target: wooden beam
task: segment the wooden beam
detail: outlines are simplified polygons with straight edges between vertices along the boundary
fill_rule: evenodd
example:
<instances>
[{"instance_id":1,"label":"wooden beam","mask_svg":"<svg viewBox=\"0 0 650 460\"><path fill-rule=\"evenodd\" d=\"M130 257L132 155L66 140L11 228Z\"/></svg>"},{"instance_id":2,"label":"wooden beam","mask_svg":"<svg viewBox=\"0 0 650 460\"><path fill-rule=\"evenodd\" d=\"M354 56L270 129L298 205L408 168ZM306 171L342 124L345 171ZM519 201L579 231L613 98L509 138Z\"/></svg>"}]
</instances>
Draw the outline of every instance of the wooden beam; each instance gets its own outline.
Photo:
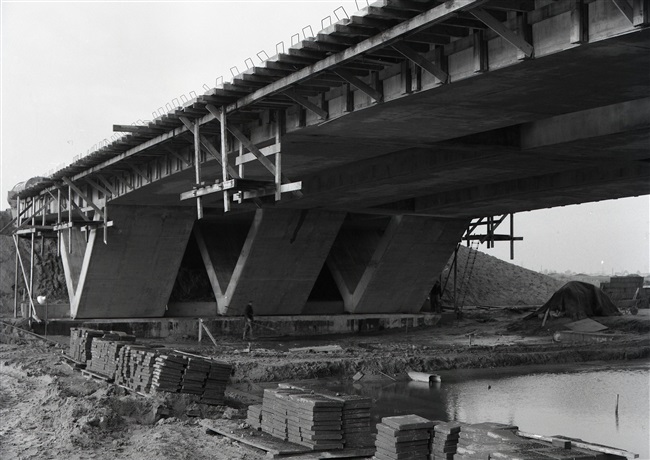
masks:
<instances>
[{"instance_id":1,"label":"wooden beam","mask_svg":"<svg viewBox=\"0 0 650 460\"><path fill-rule=\"evenodd\" d=\"M267 159L260 151L258 147L243 134L240 130L233 126L225 126L242 144L246 148L250 151L271 174L275 175L275 165ZM205 107L214 115L217 120L221 119L220 110L214 106L209 104Z\"/></svg>"},{"instance_id":2,"label":"wooden beam","mask_svg":"<svg viewBox=\"0 0 650 460\"><path fill-rule=\"evenodd\" d=\"M229 166L227 147L227 126L226 107L222 106L219 120L220 124L221 157L222 173L222 182L225 183L228 179L228 167ZM224 212L230 212L230 204L228 192L224 188L223 200Z\"/></svg>"},{"instance_id":3,"label":"wooden beam","mask_svg":"<svg viewBox=\"0 0 650 460\"><path fill-rule=\"evenodd\" d=\"M189 199L197 198L215 193L217 193L234 188L236 184L236 179L230 179L230 180L196 188L196 189L186 192L180 193L180 199L181 201Z\"/></svg>"},{"instance_id":4,"label":"wooden beam","mask_svg":"<svg viewBox=\"0 0 650 460\"><path fill-rule=\"evenodd\" d=\"M516 34L482 8L476 8L469 11L471 14L481 21L510 44L514 46L524 53L525 56L529 58L533 56L534 47L526 41L520 36Z\"/></svg>"},{"instance_id":5,"label":"wooden beam","mask_svg":"<svg viewBox=\"0 0 650 460\"><path fill-rule=\"evenodd\" d=\"M293 90L290 90L282 93L287 97L295 102L300 105L314 113L322 119L325 120L329 117L328 112L324 110L315 104L311 102L307 99L299 95Z\"/></svg>"},{"instance_id":6,"label":"wooden beam","mask_svg":"<svg viewBox=\"0 0 650 460\"><path fill-rule=\"evenodd\" d=\"M626 0L611 0L614 4L630 23L630 24L634 24L634 15L633 6Z\"/></svg>"},{"instance_id":7,"label":"wooden beam","mask_svg":"<svg viewBox=\"0 0 650 460\"><path fill-rule=\"evenodd\" d=\"M428 60L422 55L414 50L404 42L399 42L392 45L393 50L394 49L411 61L435 77L443 83L447 83L449 77L447 73L442 70L438 63L434 63Z\"/></svg>"},{"instance_id":8,"label":"wooden beam","mask_svg":"<svg viewBox=\"0 0 650 460\"><path fill-rule=\"evenodd\" d=\"M143 130L147 130L150 129L146 126L124 125L118 125L114 124L112 130L113 128L113 132L122 132L139 133L143 131Z\"/></svg>"},{"instance_id":9,"label":"wooden beam","mask_svg":"<svg viewBox=\"0 0 650 460\"><path fill-rule=\"evenodd\" d=\"M274 155L281 152L281 144L274 144L269 146L259 149L260 153L261 153L265 156L269 156ZM241 165L252 162L257 160L257 158L254 154L250 153L245 153L247 154L239 155L235 160L235 165Z\"/></svg>"},{"instance_id":10,"label":"wooden beam","mask_svg":"<svg viewBox=\"0 0 650 460\"><path fill-rule=\"evenodd\" d=\"M170 148L171 147L164 146L164 149L170 154L177 159L184 163L188 166L192 166L192 162L188 159L184 157L177 152Z\"/></svg>"},{"instance_id":11,"label":"wooden beam","mask_svg":"<svg viewBox=\"0 0 650 460\"><path fill-rule=\"evenodd\" d=\"M119 195L118 191L117 190L103 175L97 174L96 176L109 191L111 192L110 195L114 196L114 197Z\"/></svg>"},{"instance_id":12,"label":"wooden beam","mask_svg":"<svg viewBox=\"0 0 650 460\"><path fill-rule=\"evenodd\" d=\"M236 102L228 106L228 112L250 105L263 98L282 91L289 87L318 73L330 70L335 66L340 66L376 49L388 46L394 41L405 35L428 27L434 24L439 23L451 17L460 11L467 10L486 2L486 0L453 0L437 6L409 20L405 21L382 33L369 38L340 52L297 71L240 99Z\"/></svg>"},{"instance_id":13,"label":"wooden beam","mask_svg":"<svg viewBox=\"0 0 650 460\"><path fill-rule=\"evenodd\" d=\"M381 102L383 98L382 94L374 88L364 82L357 77L343 69L336 69L332 71L359 90L367 95L371 98L376 102Z\"/></svg>"},{"instance_id":14,"label":"wooden beam","mask_svg":"<svg viewBox=\"0 0 650 460\"><path fill-rule=\"evenodd\" d=\"M151 180L148 174L147 174L135 165L129 163L129 167L138 175L143 178L146 182L151 183Z\"/></svg>"},{"instance_id":15,"label":"wooden beam","mask_svg":"<svg viewBox=\"0 0 650 460\"><path fill-rule=\"evenodd\" d=\"M244 191L233 194L233 198L237 201L243 200L247 199L258 198L265 196L274 195L276 192L276 185L272 185L256 190ZM291 192L295 194L299 193L302 188L302 181L297 181L299 182L283 183L281 187L280 193L284 193Z\"/></svg>"},{"instance_id":16,"label":"wooden beam","mask_svg":"<svg viewBox=\"0 0 650 460\"><path fill-rule=\"evenodd\" d=\"M102 210L98 206L93 203L92 199L88 198L71 180L66 177L63 177L62 180L83 199L89 206L95 210L102 219L104 215ZM73 202L73 204L77 204Z\"/></svg>"},{"instance_id":17,"label":"wooden beam","mask_svg":"<svg viewBox=\"0 0 650 460\"><path fill-rule=\"evenodd\" d=\"M108 190L92 180L91 179L90 177L85 177L84 180L94 188L105 195L106 196L112 196L112 193Z\"/></svg>"}]
</instances>

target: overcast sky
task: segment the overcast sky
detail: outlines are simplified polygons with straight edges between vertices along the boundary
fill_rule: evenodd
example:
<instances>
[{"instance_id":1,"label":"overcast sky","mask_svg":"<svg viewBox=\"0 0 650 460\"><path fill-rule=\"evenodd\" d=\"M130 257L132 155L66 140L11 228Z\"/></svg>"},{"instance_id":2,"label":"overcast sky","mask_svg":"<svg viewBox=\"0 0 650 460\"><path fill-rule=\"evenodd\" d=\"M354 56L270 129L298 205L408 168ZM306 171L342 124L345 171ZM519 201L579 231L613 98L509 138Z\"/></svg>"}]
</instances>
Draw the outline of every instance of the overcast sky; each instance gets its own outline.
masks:
<instances>
[{"instance_id":1,"label":"overcast sky","mask_svg":"<svg viewBox=\"0 0 650 460\"><path fill-rule=\"evenodd\" d=\"M172 2L11 2L2 0L1 20L2 107L0 177L1 208L5 210L7 191L17 183L59 167L113 134L112 125L152 119L152 112L184 94L204 92L203 85L214 87L217 77L231 78L230 68L246 69L245 59L251 58L257 63L257 52L275 55L276 44L283 41L288 48L294 34L321 30L321 20L329 16L336 21L333 11L342 5L348 14L358 9L353 1ZM650 199L646 196L519 214L515 220L516 233L526 239L517 244L515 262L527 268L598 273L650 271L649 227ZM487 253L508 259L508 245L503 243Z\"/></svg>"}]
</instances>

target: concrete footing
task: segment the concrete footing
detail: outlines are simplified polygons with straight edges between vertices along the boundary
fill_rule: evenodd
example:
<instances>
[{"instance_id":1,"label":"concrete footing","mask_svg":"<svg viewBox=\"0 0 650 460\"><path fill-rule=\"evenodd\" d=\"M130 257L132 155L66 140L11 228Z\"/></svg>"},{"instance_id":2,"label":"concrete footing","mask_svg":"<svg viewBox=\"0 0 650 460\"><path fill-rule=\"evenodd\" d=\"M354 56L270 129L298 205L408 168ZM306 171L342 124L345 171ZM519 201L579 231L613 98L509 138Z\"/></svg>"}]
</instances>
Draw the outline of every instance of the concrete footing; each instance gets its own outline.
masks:
<instances>
[{"instance_id":1,"label":"concrete footing","mask_svg":"<svg viewBox=\"0 0 650 460\"><path fill-rule=\"evenodd\" d=\"M306 336L353 333L435 326L441 321L441 315L429 313L421 314L398 314L332 315L327 316L315 315L256 317L255 333L259 338L288 335L295 336ZM199 325L198 318L139 318L141 319L83 320L53 320L48 322L48 335L68 335L72 327L86 327L96 329L121 331L136 335L139 338L197 338ZM240 337L243 331L243 319L239 317L220 317L216 318L204 319L204 323L215 337L228 336ZM44 323L33 323L32 327L35 333L44 333ZM210 339L204 335L204 341Z\"/></svg>"}]
</instances>

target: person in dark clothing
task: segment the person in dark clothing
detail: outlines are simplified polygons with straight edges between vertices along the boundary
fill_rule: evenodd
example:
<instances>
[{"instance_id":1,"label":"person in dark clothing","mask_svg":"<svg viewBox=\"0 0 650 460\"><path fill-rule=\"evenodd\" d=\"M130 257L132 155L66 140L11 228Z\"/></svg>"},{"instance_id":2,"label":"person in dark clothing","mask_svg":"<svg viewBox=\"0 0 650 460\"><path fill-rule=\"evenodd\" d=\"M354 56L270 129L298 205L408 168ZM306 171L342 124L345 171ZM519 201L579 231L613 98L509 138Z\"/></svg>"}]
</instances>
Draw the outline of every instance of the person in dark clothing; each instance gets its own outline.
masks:
<instances>
[{"instance_id":1,"label":"person in dark clothing","mask_svg":"<svg viewBox=\"0 0 650 460\"><path fill-rule=\"evenodd\" d=\"M243 314L245 321L243 333L243 340L246 340L247 332L250 336L251 341L254 338L253 333L253 329L254 315L252 302L249 302L244 309Z\"/></svg>"}]
</instances>

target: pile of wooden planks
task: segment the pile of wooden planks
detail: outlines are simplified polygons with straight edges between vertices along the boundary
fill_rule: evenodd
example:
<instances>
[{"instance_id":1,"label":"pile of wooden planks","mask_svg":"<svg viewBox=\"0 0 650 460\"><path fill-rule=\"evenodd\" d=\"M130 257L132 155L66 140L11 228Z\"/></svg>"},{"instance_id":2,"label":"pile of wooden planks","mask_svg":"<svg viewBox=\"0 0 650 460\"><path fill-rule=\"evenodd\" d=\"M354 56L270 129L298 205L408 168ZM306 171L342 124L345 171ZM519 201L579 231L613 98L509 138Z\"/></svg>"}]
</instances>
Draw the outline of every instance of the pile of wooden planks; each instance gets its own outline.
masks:
<instances>
[{"instance_id":1,"label":"pile of wooden planks","mask_svg":"<svg viewBox=\"0 0 650 460\"><path fill-rule=\"evenodd\" d=\"M101 337L106 333L106 331L83 328L72 328L70 334L70 340L68 356L79 363L85 363L92 358L91 349L93 339Z\"/></svg>"},{"instance_id":2,"label":"pile of wooden planks","mask_svg":"<svg viewBox=\"0 0 650 460\"><path fill-rule=\"evenodd\" d=\"M116 374L116 383L138 392L148 393L151 388L155 361L160 349L138 344L125 345L120 350L118 360L118 368Z\"/></svg>"},{"instance_id":3,"label":"pile of wooden planks","mask_svg":"<svg viewBox=\"0 0 650 460\"><path fill-rule=\"evenodd\" d=\"M378 460L425 459L429 456L429 450L431 431L434 427L435 423L432 421L416 415L403 415L405 416L386 417L382 419L381 423L377 424L377 437L375 443L376 448L375 457Z\"/></svg>"},{"instance_id":4,"label":"pile of wooden planks","mask_svg":"<svg viewBox=\"0 0 650 460\"><path fill-rule=\"evenodd\" d=\"M105 334L100 338L94 338L92 342L91 349L92 357L87 366L87 370L98 374L111 380L115 379L117 371L119 358L119 352L122 347L131 344L135 341L135 336L122 333L111 332Z\"/></svg>"},{"instance_id":5,"label":"pile of wooden planks","mask_svg":"<svg viewBox=\"0 0 650 460\"><path fill-rule=\"evenodd\" d=\"M463 425L458 422L450 421L452 422L436 422L432 434L430 448L431 457L436 460L442 459L447 460L453 460L456 453L457 447L459 440L459 434Z\"/></svg>"},{"instance_id":6,"label":"pile of wooden planks","mask_svg":"<svg viewBox=\"0 0 650 460\"><path fill-rule=\"evenodd\" d=\"M223 404L226 386L232 371L232 366L228 363L176 353L165 353L161 352L155 359L153 366L153 375L151 383L151 390L183 393L196 395L201 403L215 405Z\"/></svg>"}]
</instances>

